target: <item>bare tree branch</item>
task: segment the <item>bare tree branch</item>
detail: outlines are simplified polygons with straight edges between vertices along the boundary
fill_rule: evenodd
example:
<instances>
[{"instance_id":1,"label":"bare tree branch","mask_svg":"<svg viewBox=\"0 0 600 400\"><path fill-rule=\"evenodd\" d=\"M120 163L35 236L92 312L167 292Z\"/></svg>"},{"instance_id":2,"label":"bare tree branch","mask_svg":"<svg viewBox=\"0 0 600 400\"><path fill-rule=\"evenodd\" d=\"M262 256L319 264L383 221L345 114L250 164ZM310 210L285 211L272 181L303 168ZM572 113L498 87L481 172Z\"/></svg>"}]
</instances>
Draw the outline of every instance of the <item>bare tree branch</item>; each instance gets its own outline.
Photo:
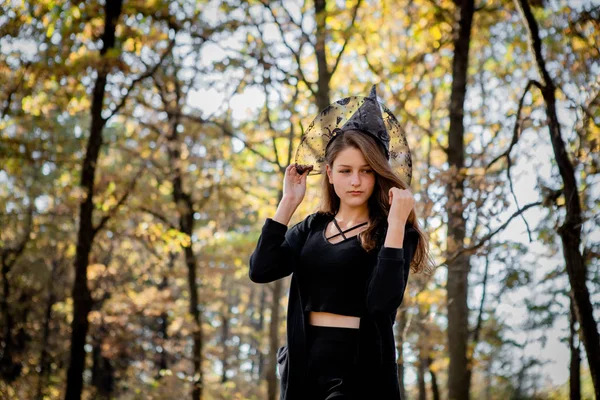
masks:
<instances>
[{"instance_id":1,"label":"bare tree branch","mask_svg":"<svg viewBox=\"0 0 600 400\"><path fill-rule=\"evenodd\" d=\"M472 344L474 350L477 345L479 340L479 338L483 321L483 315L486 297L487 289L487 285L489 266L489 255L486 255L485 260L485 265L482 286L482 292L477 321L476 325L472 333L473 335Z\"/></svg>"},{"instance_id":2,"label":"bare tree branch","mask_svg":"<svg viewBox=\"0 0 600 400\"><path fill-rule=\"evenodd\" d=\"M508 226L512 219L519 216L524 212L530 208L542 205L542 201L528 204L515 212L501 225L496 229L483 237L475 244L471 246L462 249L449 257L445 260L438 264L438 266L451 264L452 262L460 256L465 253L474 253L477 249L481 247L494 236L502 230L503 230Z\"/></svg>"},{"instance_id":3,"label":"bare tree branch","mask_svg":"<svg viewBox=\"0 0 600 400\"><path fill-rule=\"evenodd\" d=\"M181 117L200 124L212 125L216 126L221 129L224 134L228 136L236 139L243 143L246 148L253 153L257 155L264 160L274 165L277 165L277 160L270 159L265 155L255 149L253 144L243 139L238 136L224 123L216 121L210 121L198 116L181 113L178 115Z\"/></svg>"},{"instance_id":4,"label":"bare tree branch","mask_svg":"<svg viewBox=\"0 0 600 400\"><path fill-rule=\"evenodd\" d=\"M494 164L499 160L504 157L509 157L513 147L517 144L519 138L520 138L521 129L520 119L525 96L534 85L542 91L542 87L540 83L534 80L530 80L527 84L519 102L517 111L516 116L516 120L515 125L513 129L513 136L509 147L506 151L495 158L486 166L486 172Z\"/></svg>"},{"instance_id":5,"label":"bare tree branch","mask_svg":"<svg viewBox=\"0 0 600 400\"><path fill-rule=\"evenodd\" d=\"M105 123L118 113L121 108L123 107L131 92L137 84L145 79L154 75L157 70L163 62L167 55L170 54L174 46L176 35L170 41L168 46L164 53L161 56L159 60L152 68L148 68L145 73L141 74L140 76L133 80L127 89L125 95L121 99L120 103L116 106L108 117L103 119Z\"/></svg>"},{"instance_id":6,"label":"bare tree branch","mask_svg":"<svg viewBox=\"0 0 600 400\"><path fill-rule=\"evenodd\" d=\"M146 165L144 163L139 169L133 178L129 183L125 191L117 202L117 204L106 213L101 219L97 226L93 228L92 233L92 237L95 237L97 234L105 225L117 212L121 206L125 203L130 194L134 191L136 184L139 178L146 169ZM151 160L154 154L159 151L164 136L160 136L157 140L157 144L150 157Z\"/></svg>"},{"instance_id":7,"label":"bare tree branch","mask_svg":"<svg viewBox=\"0 0 600 400\"><path fill-rule=\"evenodd\" d=\"M486 166L485 171L489 170L492 165L501 158L505 157L507 161L507 166L506 170L511 193L517 207L519 208L518 200L514 190L514 185L511 174L512 161L510 155L512 149L517 143L521 135L521 114L526 94L527 94L533 85L541 89L542 89L542 85L538 82L534 80L530 80L527 84L525 89L519 101L516 117L515 125L513 131L513 136L508 149L503 153L495 158ZM526 226L530 242L532 238L531 230L528 223L523 215L521 216Z\"/></svg>"},{"instance_id":8,"label":"bare tree branch","mask_svg":"<svg viewBox=\"0 0 600 400\"><path fill-rule=\"evenodd\" d=\"M168 218L159 212L151 209L147 207L141 206L140 210L147 213L151 215L155 218L159 220L169 227L171 229L178 230L180 229L174 225L176 224L174 224L168 220Z\"/></svg>"},{"instance_id":9,"label":"bare tree branch","mask_svg":"<svg viewBox=\"0 0 600 400\"><path fill-rule=\"evenodd\" d=\"M263 4L270 12L275 23L276 24L282 38L283 44L288 48L296 62L298 66L298 70L300 78L305 84L316 99L317 94L313 86L315 84L309 81L304 74L301 61L300 55L302 51L303 43L301 40L300 44L300 48L296 51L294 50L285 38L285 33L272 8L268 1L264 0Z\"/></svg>"},{"instance_id":10,"label":"bare tree branch","mask_svg":"<svg viewBox=\"0 0 600 400\"><path fill-rule=\"evenodd\" d=\"M126 190L118 201L116 205L109 210L101 219L97 226L93 228L92 237L95 237L97 234L105 225L116 213L118 210L125 202L131 193L134 189L137 182L142 173L146 168L144 165L138 171L135 176L130 182Z\"/></svg>"},{"instance_id":11,"label":"bare tree branch","mask_svg":"<svg viewBox=\"0 0 600 400\"><path fill-rule=\"evenodd\" d=\"M330 76L333 76L338 66L343 54L346 47L349 41L352 31L353 31L359 8L362 0L358 0L353 12L351 21L349 25L346 29L343 35L344 39L344 43L341 49L336 58L335 64L334 65L330 72Z\"/></svg>"}]
</instances>

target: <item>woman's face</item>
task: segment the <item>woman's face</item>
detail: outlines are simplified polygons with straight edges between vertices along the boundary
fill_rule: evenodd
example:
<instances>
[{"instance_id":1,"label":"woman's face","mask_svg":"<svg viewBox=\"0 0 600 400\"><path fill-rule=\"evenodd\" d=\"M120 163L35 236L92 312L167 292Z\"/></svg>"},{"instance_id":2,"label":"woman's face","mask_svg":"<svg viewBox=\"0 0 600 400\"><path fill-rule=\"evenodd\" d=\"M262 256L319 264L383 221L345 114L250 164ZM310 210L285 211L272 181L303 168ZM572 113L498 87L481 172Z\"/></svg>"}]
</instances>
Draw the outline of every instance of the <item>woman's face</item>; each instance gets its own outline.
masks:
<instances>
[{"instance_id":1,"label":"woman's face","mask_svg":"<svg viewBox=\"0 0 600 400\"><path fill-rule=\"evenodd\" d=\"M333 183L334 189L341 202L353 207L360 206L367 202L373 192L375 184L375 171L369 166L360 150L352 147L348 147L339 153L333 164L333 168L326 166L329 182ZM354 191L361 192L357 194L350 193Z\"/></svg>"}]
</instances>

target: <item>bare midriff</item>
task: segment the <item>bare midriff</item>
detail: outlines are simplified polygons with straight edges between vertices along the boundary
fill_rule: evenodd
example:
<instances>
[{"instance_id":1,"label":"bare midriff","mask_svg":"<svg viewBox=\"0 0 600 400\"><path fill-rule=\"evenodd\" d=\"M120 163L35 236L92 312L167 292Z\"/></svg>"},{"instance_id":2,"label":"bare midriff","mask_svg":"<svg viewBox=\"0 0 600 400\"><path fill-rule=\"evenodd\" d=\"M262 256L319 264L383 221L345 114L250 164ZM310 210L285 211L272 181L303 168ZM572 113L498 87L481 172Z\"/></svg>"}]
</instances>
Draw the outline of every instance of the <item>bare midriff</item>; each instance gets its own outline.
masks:
<instances>
[{"instance_id":1,"label":"bare midriff","mask_svg":"<svg viewBox=\"0 0 600 400\"><path fill-rule=\"evenodd\" d=\"M310 311L309 316L309 324L311 325L331 327L338 327L353 328L358 329L360 326L360 317L342 315L326 312L320 312Z\"/></svg>"}]
</instances>

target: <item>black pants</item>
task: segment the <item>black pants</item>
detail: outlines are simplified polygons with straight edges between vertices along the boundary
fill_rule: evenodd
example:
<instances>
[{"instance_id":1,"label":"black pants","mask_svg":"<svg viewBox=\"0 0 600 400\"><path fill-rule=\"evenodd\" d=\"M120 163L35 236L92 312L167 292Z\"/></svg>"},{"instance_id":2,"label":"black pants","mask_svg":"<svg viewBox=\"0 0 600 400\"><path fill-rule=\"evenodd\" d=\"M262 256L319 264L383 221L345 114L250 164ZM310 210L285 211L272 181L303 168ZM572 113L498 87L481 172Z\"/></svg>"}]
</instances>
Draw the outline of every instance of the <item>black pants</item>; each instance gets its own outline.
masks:
<instances>
[{"instance_id":1,"label":"black pants","mask_svg":"<svg viewBox=\"0 0 600 400\"><path fill-rule=\"evenodd\" d=\"M353 399L352 378L356 369L359 335L359 329L352 328L315 326L309 324L307 333L308 355L308 372L310 400L344 400Z\"/></svg>"}]
</instances>

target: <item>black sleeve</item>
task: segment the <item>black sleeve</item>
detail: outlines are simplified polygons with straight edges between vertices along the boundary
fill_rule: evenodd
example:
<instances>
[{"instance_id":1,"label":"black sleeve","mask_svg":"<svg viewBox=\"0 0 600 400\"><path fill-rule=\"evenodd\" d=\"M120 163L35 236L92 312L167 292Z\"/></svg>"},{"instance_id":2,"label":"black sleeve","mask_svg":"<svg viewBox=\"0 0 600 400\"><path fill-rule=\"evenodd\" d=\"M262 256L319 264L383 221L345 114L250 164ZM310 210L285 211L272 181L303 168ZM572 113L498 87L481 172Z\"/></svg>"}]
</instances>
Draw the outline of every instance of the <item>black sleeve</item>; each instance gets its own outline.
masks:
<instances>
[{"instance_id":1,"label":"black sleeve","mask_svg":"<svg viewBox=\"0 0 600 400\"><path fill-rule=\"evenodd\" d=\"M402 248L389 248L382 245L378 253L377 262L369 281L367 292L366 304L367 312L371 314L376 313L392 313L399 307L402 302L408 279L410 264L413 258L418 244L419 236L418 232L411 225L407 225L405 229L405 234Z\"/></svg>"},{"instance_id":2,"label":"black sleeve","mask_svg":"<svg viewBox=\"0 0 600 400\"><path fill-rule=\"evenodd\" d=\"M288 230L287 226L274 220L271 218L267 218L263 227L256 247L249 259L249 276L252 281L258 283L268 283L288 276L295 271L300 252L306 240L309 230L309 223L314 214L312 214L293 226Z\"/></svg>"}]
</instances>

